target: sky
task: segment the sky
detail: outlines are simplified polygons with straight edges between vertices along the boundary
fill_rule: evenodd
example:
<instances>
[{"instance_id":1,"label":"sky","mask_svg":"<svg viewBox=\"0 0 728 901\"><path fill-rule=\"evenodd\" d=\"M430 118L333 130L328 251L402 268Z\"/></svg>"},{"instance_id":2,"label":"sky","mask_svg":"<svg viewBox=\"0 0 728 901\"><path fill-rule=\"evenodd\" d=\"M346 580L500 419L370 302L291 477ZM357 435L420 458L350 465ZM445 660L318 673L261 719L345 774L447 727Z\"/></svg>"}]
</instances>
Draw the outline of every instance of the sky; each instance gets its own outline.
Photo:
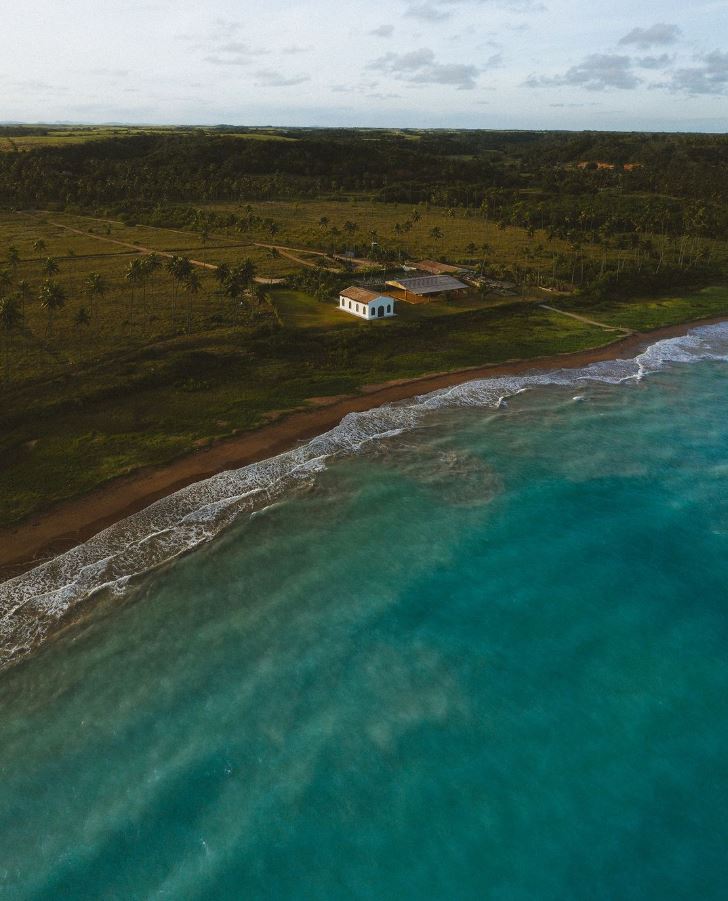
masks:
<instances>
[{"instance_id":1,"label":"sky","mask_svg":"<svg viewBox=\"0 0 728 901\"><path fill-rule=\"evenodd\" d=\"M123 3L93 0L0 0L3 24L0 49L0 122L96 122L317 126L728 131L728 0L610 0L369 0L365 3L328 0L129 0Z\"/></svg>"}]
</instances>

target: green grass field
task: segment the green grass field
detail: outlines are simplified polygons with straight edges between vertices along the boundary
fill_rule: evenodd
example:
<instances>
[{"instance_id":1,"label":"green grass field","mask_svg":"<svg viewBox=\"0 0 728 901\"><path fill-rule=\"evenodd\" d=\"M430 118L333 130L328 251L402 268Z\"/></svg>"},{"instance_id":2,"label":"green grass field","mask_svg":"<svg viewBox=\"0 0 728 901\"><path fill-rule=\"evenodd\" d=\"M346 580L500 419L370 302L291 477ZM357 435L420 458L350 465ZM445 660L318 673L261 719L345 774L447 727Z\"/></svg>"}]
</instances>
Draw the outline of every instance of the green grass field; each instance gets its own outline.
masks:
<instances>
[{"instance_id":1,"label":"green grass field","mask_svg":"<svg viewBox=\"0 0 728 901\"><path fill-rule=\"evenodd\" d=\"M571 350L606 342L606 333L541 310L525 308L521 310L492 310L430 320L434 328L414 331L406 324L366 324L349 317L336 328L292 327L271 338L248 328L215 330L203 335L177 338L108 359L100 365L80 364L62 378L17 387L6 393L5 428L0 443L0 524L13 522L54 501L70 497L138 467L170 459L203 441L260 425L271 411L283 411L300 406L308 398L354 392L364 384L523 356Z\"/></svg>"},{"instance_id":2,"label":"green grass field","mask_svg":"<svg viewBox=\"0 0 728 901\"><path fill-rule=\"evenodd\" d=\"M195 231L128 226L116 221L53 212L34 215L0 212L0 268L10 280L0 293L12 293L23 280L30 285L23 330L4 339L1 371L9 373L0 393L0 526L15 522L62 499L72 497L137 468L167 461L211 440L259 426L276 413L301 407L308 398L354 393L365 384L503 361L579 350L608 343L615 334L541 309L536 291L518 298L484 297L474 291L449 303L439 299L417 307L400 302L396 319L369 324L338 311L334 298L323 302L290 287L269 288L270 305L255 313L230 305L210 270L200 270L201 290L194 296L180 290L174 305L172 278L162 269L133 297L123 273L138 252L112 240L213 262L253 259L261 276L278 277L304 271L301 265L253 245L266 235L216 231L204 242ZM275 243L325 250L331 226L356 220L359 233L375 227L380 241L389 239L394 223L405 219L410 208L368 203L254 204L257 213L281 223ZM539 241L518 229L500 230L477 219L448 216L445 210L422 210L423 220L405 237L414 255L460 258L468 241L490 243L489 259L505 267L526 256ZM728 312L728 287L714 287L677 296L597 304L582 297L551 297L548 302L606 323L638 330ZM53 276L66 289L67 301L51 329L37 298L48 256L55 257L60 271ZM91 272L101 273L109 290L96 301L92 323L77 323L78 308L91 305L83 285ZM440 223L444 237L438 246L427 237L434 223ZM15 267L9 262L8 249L15 246L21 259ZM319 227L320 216L329 216L329 229Z\"/></svg>"},{"instance_id":3,"label":"green grass field","mask_svg":"<svg viewBox=\"0 0 728 901\"><path fill-rule=\"evenodd\" d=\"M242 214L250 207L255 215L274 221L279 229L275 239L266 236L264 231L253 233L253 240L325 251L333 244L354 244L368 246L373 238L387 250L407 252L414 258L428 257L460 263L470 262L478 265L484 257L489 265L506 269L515 266L540 270L545 277L551 270L554 255L573 256L573 247L558 238L548 239L546 232L537 229L531 238L525 229L512 226L502 229L473 210L454 209L449 211L441 207L403 204L385 204L363 199L359 200L246 203L210 205L209 209ZM601 260L606 249L606 259L611 262L618 260L627 263L636 260L635 249L584 244L581 249L586 259ZM701 238L699 245L706 248L714 260L728 263L728 244ZM396 234L395 225L401 226L411 218L414 208L421 218L406 232ZM347 221L356 224L356 229L348 238L343 227ZM443 238L433 238L430 234L435 227L440 230ZM660 236L644 234L659 246ZM477 248L474 254L467 249L472 243ZM325 228L320 225L321 219L329 220ZM338 229L341 235L332 235L332 229Z\"/></svg>"},{"instance_id":4,"label":"green grass field","mask_svg":"<svg viewBox=\"0 0 728 901\"><path fill-rule=\"evenodd\" d=\"M728 285L708 287L681 295L646 299L637 304L629 301L607 303L595 305L591 308L594 317L604 322L637 330L645 330L679 323L692 319L714 317L728 310Z\"/></svg>"}]
</instances>

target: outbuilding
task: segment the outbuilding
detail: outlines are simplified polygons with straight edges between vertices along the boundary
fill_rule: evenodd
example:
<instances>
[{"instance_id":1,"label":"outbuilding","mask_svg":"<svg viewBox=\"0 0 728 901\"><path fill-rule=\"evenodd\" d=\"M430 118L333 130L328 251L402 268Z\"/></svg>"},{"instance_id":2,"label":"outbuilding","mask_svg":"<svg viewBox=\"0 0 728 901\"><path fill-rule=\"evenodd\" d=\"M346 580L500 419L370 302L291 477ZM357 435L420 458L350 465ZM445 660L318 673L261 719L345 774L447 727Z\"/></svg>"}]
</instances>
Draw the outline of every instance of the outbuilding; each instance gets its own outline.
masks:
<instances>
[{"instance_id":1,"label":"outbuilding","mask_svg":"<svg viewBox=\"0 0 728 901\"><path fill-rule=\"evenodd\" d=\"M416 261L412 265L415 270L428 273L431 275L456 275L464 271L464 267L460 266L456 266L429 259Z\"/></svg>"},{"instance_id":2,"label":"outbuilding","mask_svg":"<svg viewBox=\"0 0 728 901\"><path fill-rule=\"evenodd\" d=\"M456 292L467 291L468 286L449 275L433 275L386 281L387 286L404 292L403 300L417 302L417 299L434 295Z\"/></svg>"},{"instance_id":3,"label":"outbuilding","mask_svg":"<svg viewBox=\"0 0 728 901\"><path fill-rule=\"evenodd\" d=\"M395 301L392 297L380 294L365 288L352 286L341 291L339 298L339 308L350 314L366 320L391 317L395 315L394 309Z\"/></svg>"}]
</instances>

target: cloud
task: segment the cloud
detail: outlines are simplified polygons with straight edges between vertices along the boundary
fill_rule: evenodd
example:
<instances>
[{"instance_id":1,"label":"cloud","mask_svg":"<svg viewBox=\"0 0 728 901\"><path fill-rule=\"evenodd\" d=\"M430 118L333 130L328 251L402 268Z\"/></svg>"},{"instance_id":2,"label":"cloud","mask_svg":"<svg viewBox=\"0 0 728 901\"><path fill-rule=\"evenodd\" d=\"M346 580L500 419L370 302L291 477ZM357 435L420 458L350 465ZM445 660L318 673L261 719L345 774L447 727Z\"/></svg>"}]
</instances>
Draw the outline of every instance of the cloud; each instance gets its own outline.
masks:
<instances>
[{"instance_id":1,"label":"cloud","mask_svg":"<svg viewBox=\"0 0 728 901\"><path fill-rule=\"evenodd\" d=\"M648 28L636 27L619 41L619 45L634 45L642 49L647 49L654 46L664 46L674 44L681 35L681 30L677 25L664 23L657 23Z\"/></svg>"},{"instance_id":2,"label":"cloud","mask_svg":"<svg viewBox=\"0 0 728 901\"><path fill-rule=\"evenodd\" d=\"M401 54L390 52L370 63L367 68L382 71L391 75L396 79L414 84L437 84L454 86L459 90L469 90L475 88L479 72L477 66L465 64L444 64L437 61L433 50L426 48L420 48L409 52Z\"/></svg>"},{"instance_id":3,"label":"cloud","mask_svg":"<svg viewBox=\"0 0 728 901\"><path fill-rule=\"evenodd\" d=\"M428 2L409 6L405 11L406 16L433 22L448 19L452 15L451 11L440 9L432 3Z\"/></svg>"},{"instance_id":4,"label":"cloud","mask_svg":"<svg viewBox=\"0 0 728 901\"><path fill-rule=\"evenodd\" d=\"M358 94L374 92L379 86L379 82L374 79L369 81L361 81L356 84L337 83L330 86L330 91L337 93L345 93Z\"/></svg>"},{"instance_id":5,"label":"cloud","mask_svg":"<svg viewBox=\"0 0 728 901\"><path fill-rule=\"evenodd\" d=\"M544 11L546 8L540 0L425 0L425 2L415 3L410 2L405 11L406 16L412 17L428 21L440 21L451 18L457 6L474 5L486 6L486 5L503 7L517 13L535 12Z\"/></svg>"},{"instance_id":6,"label":"cloud","mask_svg":"<svg viewBox=\"0 0 728 901\"><path fill-rule=\"evenodd\" d=\"M308 46L304 46L293 44L285 46L282 50L282 53L288 55L297 55L307 53L312 51L313 47L309 45Z\"/></svg>"},{"instance_id":7,"label":"cloud","mask_svg":"<svg viewBox=\"0 0 728 901\"><path fill-rule=\"evenodd\" d=\"M129 76L131 70L125 69L97 68L89 70L89 74L99 77L107 77L115 79L125 78Z\"/></svg>"},{"instance_id":8,"label":"cloud","mask_svg":"<svg viewBox=\"0 0 728 901\"><path fill-rule=\"evenodd\" d=\"M64 86L37 79L27 79L23 80L11 81L10 84L13 88L31 93L52 94L61 94L68 93L68 88Z\"/></svg>"},{"instance_id":9,"label":"cloud","mask_svg":"<svg viewBox=\"0 0 728 901\"><path fill-rule=\"evenodd\" d=\"M555 86L566 86L581 87L588 90L623 89L633 89L641 83L641 79L632 72L632 60L629 56L609 54L591 54L580 63L568 69L564 74L555 76L529 76L525 83L528 87Z\"/></svg>"},{"instance_id":10,"label":"cloud","mask_svg":"<svg viewBox=\"0 0 728 901\"><path fill-rule=\"evenodd\" d=\"M204 58L205 62L221 66L248 66L256 56L266 55L269 51L259 48L252 47L247 43L236 41L228 41L214 44L209 55Z\"/></svg>"},{"instance_id":11,"label":"cloud","mask_svg":"<svg viewBox=\"0 0 728 901\"><path fill-rule=\"evenodd\" d=\"M700 65L678 69L673 72L669 81L658 86L676 93L682 93L690 95L720 95L728 93L728 52L715 51L700 57Z\"/></svg>"},{"instance_id":12,"label":"cloud","mask_svg":"<svg viewBox=\"0 0 728 901\"><path fill-rule=\"evenodd\" d=\"M239 31L242 27L242 23L238 21L217 17L212 23L213 32L223 37L228 36L232 33Z\"/></svg>"},{"instance_id":13,"label":"cloud","mask_svg":"<svg viewBox=\"0 0 728 901\"><path fill-rule=\"evenodd\" d=\"M255 73L257 80L256 85L264 87L286 87L301 84L310 80L310 76L306 75L290 76L286 76L275 70L265 69L267 70L260 70Z\"/></svg>"},{"instance_id":14,"label":"cloud","mask_svg":"<svg viewBox=\"0 0 728 901\"><path fill-rule=\"evenodd\" d=\"M647 56L636 59L636 65L644 69L663 69L668 67L674 61L674 57L666 53L664 53L659 56Z\"/></svg>"},{"instance_id":15,"label":"cloud","mask_svg":"<svg viewBox=\"0 0 728 901\"><path fill-rule=\"evenodd\" d=\"M375 28L368 33L373 36L385 38L392 36L394 29L391 24L382 24Z\"/></svg>"}]
</instances>

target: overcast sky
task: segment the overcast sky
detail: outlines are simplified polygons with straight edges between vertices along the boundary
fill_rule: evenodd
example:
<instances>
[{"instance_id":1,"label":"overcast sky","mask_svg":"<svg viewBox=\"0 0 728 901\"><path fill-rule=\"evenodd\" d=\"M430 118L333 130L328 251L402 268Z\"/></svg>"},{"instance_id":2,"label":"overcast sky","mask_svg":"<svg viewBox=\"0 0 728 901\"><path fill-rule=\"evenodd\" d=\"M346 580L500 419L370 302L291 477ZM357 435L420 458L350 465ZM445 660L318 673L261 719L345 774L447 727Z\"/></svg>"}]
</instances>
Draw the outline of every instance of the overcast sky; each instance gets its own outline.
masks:
<instances>
[{"instance_id":1,"label":"overcast sky","mask_svg":"<svg viewBox=\"0 0 728 901\"><path fill-rule=\"evenodd\" d=\"M638 129L728 131L728 3L724 0L599 0L369 0L365 3L325 0L133 0L123 3L94 0L2 0L3 24L0 60L0 120L98 122L508 128Z\"/></svg>"}]
</instances>

